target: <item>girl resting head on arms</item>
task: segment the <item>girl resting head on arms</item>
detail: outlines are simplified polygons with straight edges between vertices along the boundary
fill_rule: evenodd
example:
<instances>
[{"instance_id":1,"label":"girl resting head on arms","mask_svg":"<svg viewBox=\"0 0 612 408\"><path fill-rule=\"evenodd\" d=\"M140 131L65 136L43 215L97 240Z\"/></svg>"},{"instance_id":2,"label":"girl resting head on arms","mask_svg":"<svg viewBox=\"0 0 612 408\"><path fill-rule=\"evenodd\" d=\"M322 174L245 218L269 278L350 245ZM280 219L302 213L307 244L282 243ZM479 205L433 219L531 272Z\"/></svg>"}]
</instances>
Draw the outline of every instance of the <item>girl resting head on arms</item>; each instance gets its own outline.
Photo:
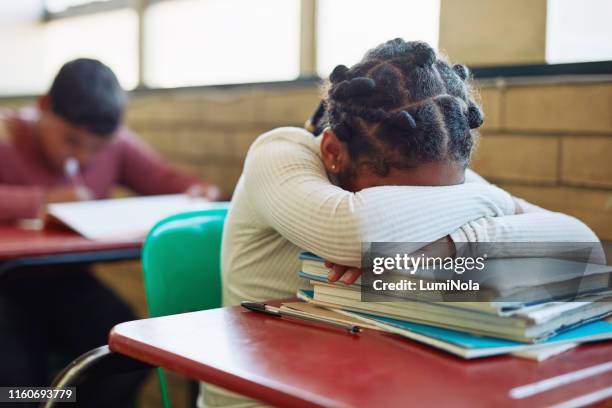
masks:
<instances>
[{"instance_id":1,"label":"girl resting head on arms","mask_svg":"<svg viewBox=\"0 0 612 408\"><path fill-rule=\"evenodd\" d=\"M326 125L321 143L321 156L327 170L341 188L355 192L365 188L386 185L443 186L464 183L466 169L478 135L471 130L482 126L483 114L474 97L467 67L461 64L452 65L437 56L434 50L424 42L408 42L398 38L386 42L369 51L360 62L350 68L339 64L329 77L324 101ZM343 276L350 284L360 275L360 271L329 263L331 270L329 278L332 282ZM452 242L447 247L452 250Z\"/></svg>"}]
</instances>

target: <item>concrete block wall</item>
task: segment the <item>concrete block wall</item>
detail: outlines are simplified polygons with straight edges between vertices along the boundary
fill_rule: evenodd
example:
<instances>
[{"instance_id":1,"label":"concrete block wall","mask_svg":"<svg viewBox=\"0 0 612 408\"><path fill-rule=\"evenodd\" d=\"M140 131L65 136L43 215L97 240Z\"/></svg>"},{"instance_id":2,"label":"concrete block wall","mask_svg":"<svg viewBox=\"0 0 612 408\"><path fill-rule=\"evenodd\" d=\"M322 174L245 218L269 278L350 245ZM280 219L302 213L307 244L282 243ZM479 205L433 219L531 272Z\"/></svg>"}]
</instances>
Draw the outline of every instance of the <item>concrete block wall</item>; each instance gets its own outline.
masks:
<instances>
[{"instance_id":1,"label":"concrete block wall","mask_svg":"<svg viewBox=\"0 0 612 408\"><path fill-rule=\"evenodd\" d=\"M482 88L481 97L486 115L486 125L482 128L480 144L473 161L473 168L486 178L515 194L544 207L573 215L584 221L603 239L612 240L612 83L577 83L573 84L522 85L494 86Z\"/></svg>"},{"instance_id":2,"label":"concrete block wall","mask_svg":"<svg viewBox=\"0 0 612 408\"><path fill-rule=\"evenodd\" d=\"M317 106L319 92L315 86L299 87L294 86L265 88L260 86L250 86L243 88L222 91L209 90L174 92L160 92L152 94L136 94L131 98L130 107L126 118L128 125L160 152L183 167L219 185L227 194L231 193L241 173L244 158L249 147L258 135L279 126L301 126Z\"/></svg>"},{"instance_id":3,"label":"concrete block wall","mask_svg":"<svg viewBox=\"0 0 612 408\"><path fill-rule=\"evenodd\" d=\"M576 216L592 227L601 238L612 240L612 83L592 83L532 84L498 86L481 84L480 94L486 117L478 148L473 161L473 168L491 181L526 199L544 207ZM138 92L132 94L126 120L128 125L163 155L179 165L221 186L226 193L231 193L241 173L244 158L251 143L261 133L279 126L300 126L311 114L319 100L319 89L313 84L270 86L256 85L225 89L215 88ZM31 103L31 99L0 100L0 105L16 106Z\"/></svg>"}]
</instances>

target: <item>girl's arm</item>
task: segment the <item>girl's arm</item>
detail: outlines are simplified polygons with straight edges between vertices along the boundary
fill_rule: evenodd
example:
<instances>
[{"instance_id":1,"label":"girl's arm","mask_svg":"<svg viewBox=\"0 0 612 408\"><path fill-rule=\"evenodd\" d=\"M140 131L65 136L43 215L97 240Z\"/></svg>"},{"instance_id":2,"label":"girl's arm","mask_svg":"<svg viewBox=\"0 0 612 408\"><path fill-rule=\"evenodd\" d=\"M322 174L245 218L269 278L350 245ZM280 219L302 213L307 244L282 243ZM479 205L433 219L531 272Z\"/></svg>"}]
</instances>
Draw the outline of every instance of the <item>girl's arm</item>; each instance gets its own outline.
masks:
<instances>
[{"instance_id":1,"label":"girl's arm","mask_svg":"<svg viewBox=\"0 0 612 408\"><path fill-rule=\"evenodd\" d=\"M598 238L592 230L578 219L565 214L549 211L518 198L514 198L522 210L522 214L494 217L486 216L479 219L470 221L453 233L451 237L455 242L514 243L537 242L542 244L530 246L516 246L517 255L526 256L550 256L563 255L557 251L568 252L573 246L575 250L585 249L585 245L593 249L590 261L599 262L605 260ZM465 179L480 184L489 184L486 180L470 170ZM503 245L504 256L512 256L512 253L506 251L513 249L513 245ZM544 245L548 243L558 243L560 242L568 243L568 245ZM490 245L488 249L495 249L495 245Z\"/></svg>"},{"instance_id":2,"label":"girl's arm","mask_svg":"<svg viewBox=\"0 0 612 408\"><path fill-rule=\"evenodd\" d=\"M297 246L314 253L334 263L351 266L359 266L361 261L361 243L378 241L428 243L446 236L468 222L487 216L492 217L514 214L515 206L512 196L497 187L480 183L469 183L455 186L437 187L388 186L369 188L356 193L346 191L330 183L318 153L318 145L310 134L304 130L295 128L281 128L261 136L252 146L247 157L243 174L245 190L254 211L262 223L277 231Z\"/></svg>"}]
</instances>

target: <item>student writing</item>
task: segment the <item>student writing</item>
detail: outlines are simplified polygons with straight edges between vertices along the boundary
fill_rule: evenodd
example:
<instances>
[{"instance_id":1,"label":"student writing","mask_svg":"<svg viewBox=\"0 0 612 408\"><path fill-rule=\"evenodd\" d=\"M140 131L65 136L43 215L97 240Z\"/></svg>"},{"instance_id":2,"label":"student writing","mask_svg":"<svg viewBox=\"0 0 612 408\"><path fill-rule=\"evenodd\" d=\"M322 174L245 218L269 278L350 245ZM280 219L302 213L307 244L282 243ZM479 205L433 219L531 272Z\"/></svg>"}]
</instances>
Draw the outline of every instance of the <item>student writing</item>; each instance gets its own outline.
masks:
<instances>
[{"instance_id":1,"label":"student writing","mask_svg":"<svg viewBox=\"0 0 612 408\"><path fill-rule=\"evenodd\" d=\"M180 171L166 162L121 124L127 96L119 85L113 72L98 60L80 59L65 64L58 73L48 93L38 99L38 107L15 111L5 111L0 119L0 222L13 222L19 219L41 217L47 203L107 197L115 185L120 184L142 194L181 193L187 191L197 191L212 200L219 196L218 188L202 180ZM90 274L87 266L78 265L44 269L19 270L0 279L0 383L4 386L45 386L50 382L46 350L69 352L75 356L107 343L108 332L116 323L137 318L128 306L114 293ZM86 404L88 396L100 406L129 406L134 387L142 378L138 375L101 384L97 391L79 390L79 402Z\"/></svg>"}]
</instances>

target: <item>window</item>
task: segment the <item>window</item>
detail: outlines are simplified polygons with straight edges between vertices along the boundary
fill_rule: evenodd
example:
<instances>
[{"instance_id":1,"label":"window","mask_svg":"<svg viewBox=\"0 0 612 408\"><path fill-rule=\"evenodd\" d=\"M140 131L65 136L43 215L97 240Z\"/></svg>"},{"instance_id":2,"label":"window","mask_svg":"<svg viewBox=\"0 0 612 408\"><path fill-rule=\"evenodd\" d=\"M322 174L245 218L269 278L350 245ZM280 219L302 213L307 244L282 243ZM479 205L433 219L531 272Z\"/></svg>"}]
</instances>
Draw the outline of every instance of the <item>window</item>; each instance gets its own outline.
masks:
<instances>
[{"instance_id":1,"label":"window","mask_svg":"<svg viewBox=\"0 0 612 408\"><path fill-rule=\"evenodd\" d=\"M297 78L299 74L300 16L300 0L183 0L175 2L161 2L150 5L145 16L145 81L148 86L159 87L289 80Z\"/></svg>"},{"instance_id":2,"label":"window","mask_svg":"<svg viewBox=\"0 0 612 408\"><path fill-rule=\"evenodd\" d=\"M62 64L77 57L90 57L100 59L115 71L123 88L132 89L141 84L154 88L291 80L300 76L300 56L304 57L304 74L311 75L311 59L316 57L316 73L325 78L337 64L353 65L370 49L384 41L397 37L407 40L422 40L438 48L441 0L316 0L316 22L308 15L300 16L302 0L146 0L142 3L138 0L29 0L25 1L0 1L0 53L6 57L0 65L0 95L32 94L44 92ZM542 75L551 75L553 69L563 69L564 63L612 61L612 0L547 0L546 45L546 64L536 64ZM514 65L494 69L480 68L481 74L488 69L494 75L541 75ZM593 73L609 73L609 64L586 64ZM304 40L306 48L301 56L301 23L306 25ZM311 29L315 29L314 48L309 45Z\"/></svg>"},{"instance_id":3,"label":"window","mask_svg":"<svg viewBox=\"0 0 612 408\"><path fill-rule=\"evenodd\" d=\"M379 0L375 1L357 0L319 0L318 4L317 33L317 72L322 77L327 77L336 65L341 64L349 66L359 61L367 50L387 40L398 37L408 40L419 40L426 41L436 49L438 45L440 5L440 0Z\"/></svg>"},{"instance_id":4,"label":"window","mask_svg":"<svg viewBox=\"0 0 612 408\"><path fill-rule=\"evenodd\" d=\"M612 0L548 0L546 46L546 60L548 64L612 60Z\"/></svg>"},{"instance_id":5,"label":"window","mask_svg":"<svg viewBox=\"0 0 612 408\"><path fill-rule=\"evenodd\" d=\"M59 19L46 23L44 27L42 51L43 59L43 76L49 84L61 66L69 60L81 57L86 57L99 59L113 69L124 89L134 89L138 83L138 21L136 12L131 9L120 10Z\"/></svg>"},{"instance_id":6,"label":"window","mask_svg":"<svg viewBox=\"0 0 612 408\"><path fill-rule=\"evenodd\" d=\"M37 94L47 91L52 80L61 66L69 60L80 57L87 57L100 59L114 70L122 86L128 89L136 88L138 81L138 21L136 12L127 8L111 11L53 19L48 22L40 22L42 10L28 9L25 2L18 7L12 6L13 17L10 22L0 25L0 52L11 58L4 58L0 68L0 95Z\"/></svg>"},{"instance_id":7,"label":"window","mask_svg":"<svg viewBox=\"0 0 612 408\"><path fill-rule=\"evenodd\" d=\"M36 92L41 87L40 74L41 63L39 53L40 33L37 27L37 23L41 17L42 11L39 5L32 2L24 1L20 2L0 2L0 52L2 59L0 66L0 95L12 95Z\"/></svg>"}]
</instances>

